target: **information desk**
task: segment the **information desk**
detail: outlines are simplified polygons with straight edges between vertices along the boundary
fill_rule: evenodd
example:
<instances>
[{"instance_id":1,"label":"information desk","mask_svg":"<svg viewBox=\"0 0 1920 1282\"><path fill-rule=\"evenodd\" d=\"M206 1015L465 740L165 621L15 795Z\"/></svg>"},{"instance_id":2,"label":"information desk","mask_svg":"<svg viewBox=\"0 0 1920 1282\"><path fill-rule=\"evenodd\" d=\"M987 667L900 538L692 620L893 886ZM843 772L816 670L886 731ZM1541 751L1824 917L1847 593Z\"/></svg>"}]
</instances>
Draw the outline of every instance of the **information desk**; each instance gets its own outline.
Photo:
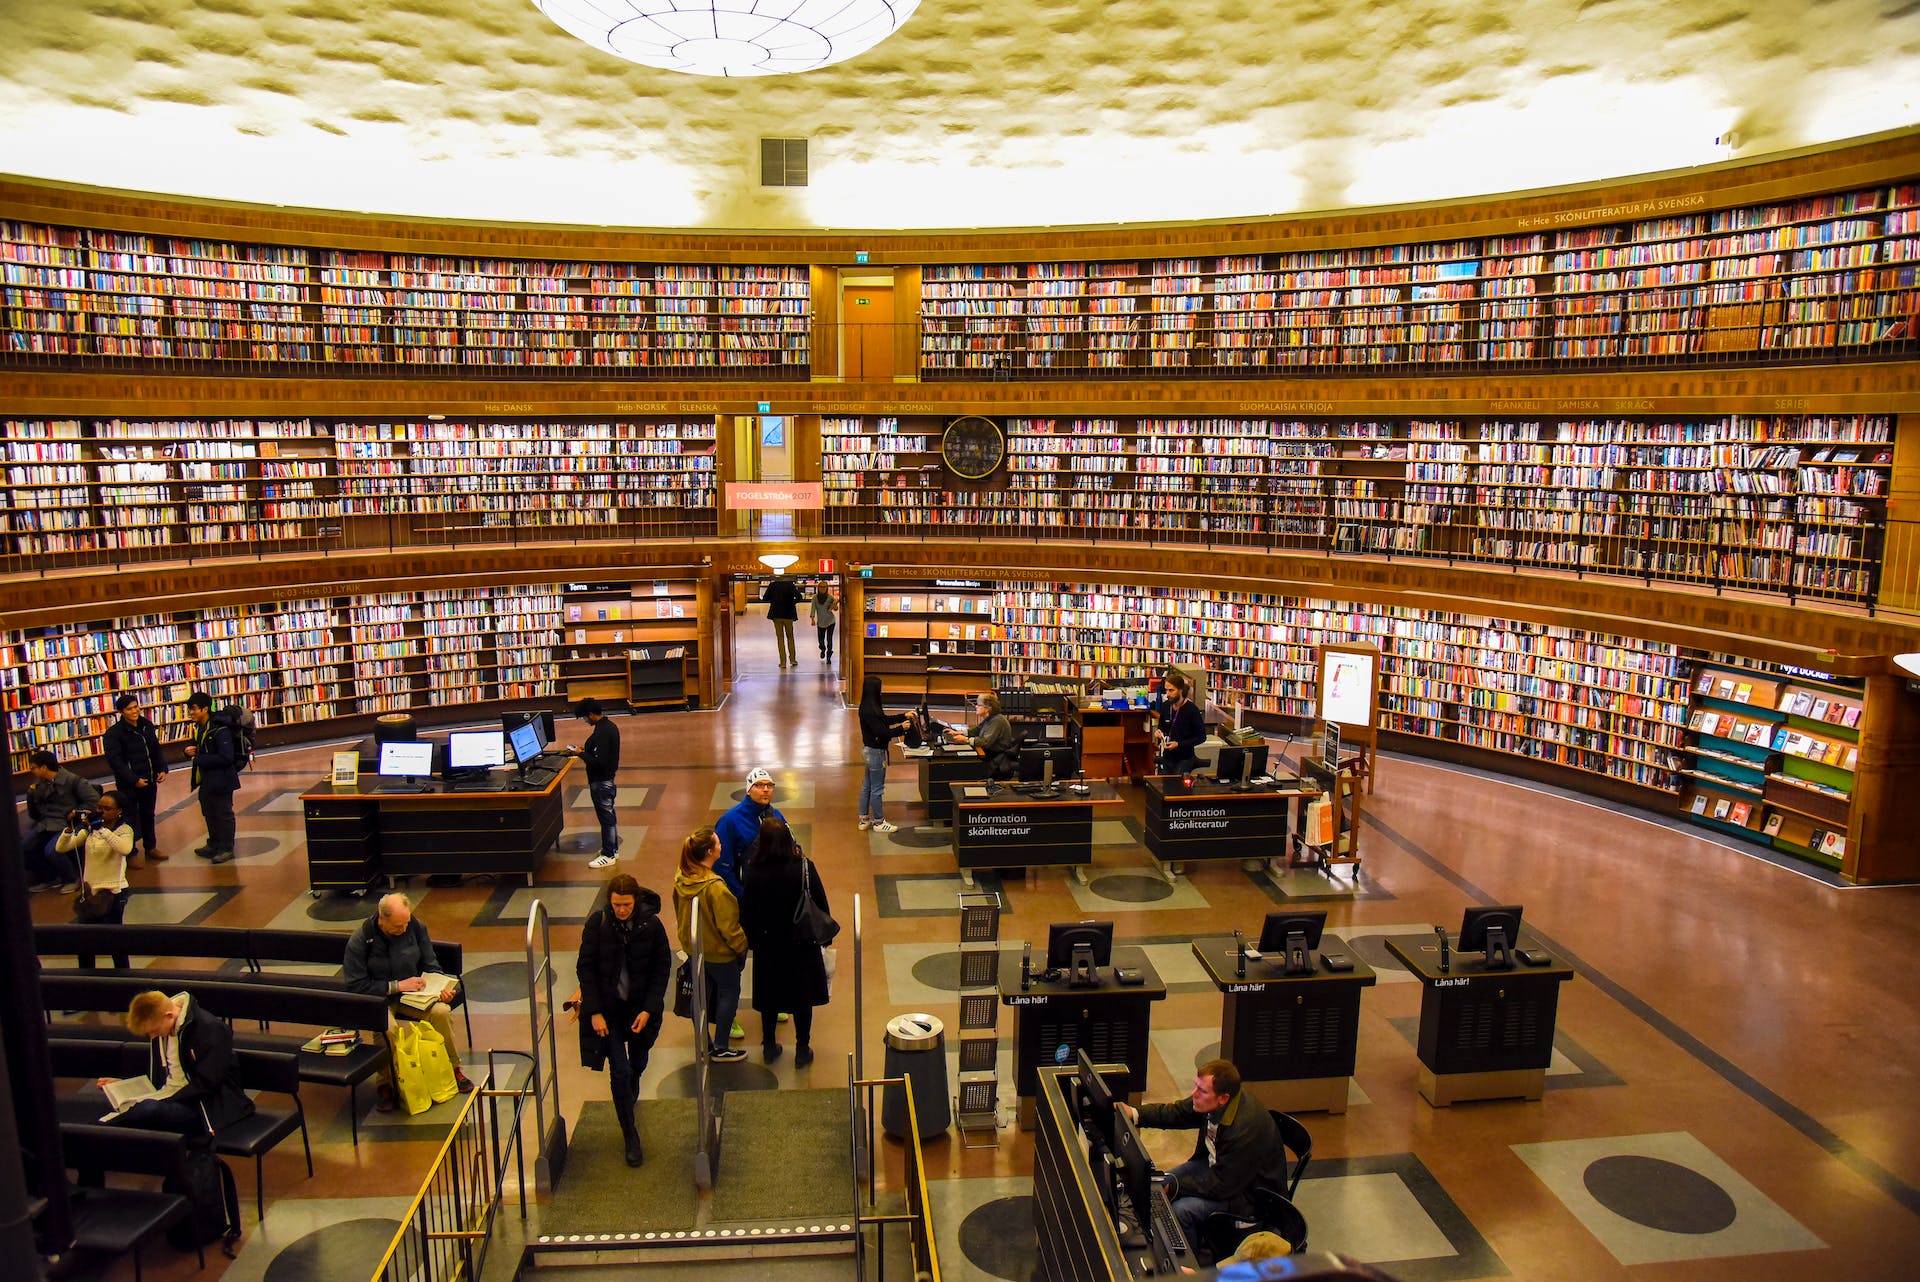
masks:
<instances>
[{"instance_id":1,"label":"information desk","mask_svg":"<svg viewBox=\"0 0 1920 1282\"><path fill-rule=\"evenodd\" d=\"M1181 776L1149 776L1146 780L1145 832L1147 848L1169 877L1176 869L1168 866L1202 859L1267 860L1285 856L1298 798L1318 795L1318 787L1291 778L1241 791L1205 778L1188 785Z\"/></svg>"},{"instance_id":2,"label":"information desk","mask_svg":"<svg viewBox=\"0 0 1920 1282\"><path fill-rule=\"evenodd\" d=\"M1040 1068L1074 1063L1075 1052L1084 1048L1096 1064L1124 1064L1128 1070L1126 1094L1136 1101L1147 1082L1150 1006L1166 997L1167 989L1138 946L1116 946L1113 950L1114 965L1140 970L1143 981L1139 986L1120 986L1114 979L1114 966L1098 968L1099 987L1072 989L1063 980L1048 982L1037 977L1044 969L1044 956L1035 957L1031 987L1022 990L1020 953L1005 951L1000 954L999 987L1001 1001L1015 1011L1015 1086L1022 1129L1032 1129L1036 1074Z\"/></svg>"},{"instance_id":3,"label":"information desk","mask_svg":"<svg viewBox=\"0 0 1920 1282\"><path fill-rule=\"evenodd\" d=\"M1092 862L1092 827L1096 809L1122 805L1114 788L1103 782L1091 782L1083 794L1057 784L1058 796L1044 801L1006 784L981 785L989 795L975 799L955 791L952 847L964 881L971 886L973 870L981 868L1084 867Z\"/></svg>"},{"instance_id":4,"label":"information desk","mask_svg":"<svg viewBox=\"0 0 1920 1282\"><path fill-rule=\"evenodd\" d=\"M918 758L920 798L926 803L929 822L952 823L952 800L951 787L955 782L978 783L988 779L988 767L984 758L969 746L958 749L936 747L927 752L911 752Z\"/></svg>"},{"instance_id":5,"label":"information desk","mask_svg":"<svg viewBox=\"0 0 1920 1282\"><path fill-rule=\"evenodd\" d=\"M1037 1074L1032 1192L1038 1267L1035 1274L1055 1282L1124 1282L1147 1273L1151 1253L1140 1248L1124 1249L1106 1204L1107 1173L1095 1171L1071 1097L1076 1070L1048 1067Z\"/></svg>"},{"instance_id":6,"label":"information desk","mask_svg":"<svg viewBox=\"0 0 1920 1282\"><path fill-rule=\"evenodd\" d=\"M1559 986L1573 977L1573 969L1557 956L1545 967L1517 966L1511 970L1488 970L1479 954L1453 954L1450 972L1441 972L1438 940L1430 934L1387 938L1384 946L1421 981L1423 992L1417 1049L1420 1093L1435 1107L1467 1100L1510 1098L1540 1099L1553 1047ZM1544 949L1522 929L1517 948Z\"/></svg>"},{"instance_id":7,"label":"information desk","mask_svg":"<svg viewBox=\"0 0 1920 1282\"><path fill-rule=\"evenodd\" d=\"M1344 1113L1355 1062L1361 990L1376 984L1376 974L1335 935L1324 934L1320 953L1345 954L1353 964L1351 972L1327 972L1315 953L1312 974L1284 975L1277 955L1246 963L1244 976L1237 975L1232 935L1194 939L1191 949L1223 996L1220 1057L1232 1061L1256 1098L1269 1107L1290 1113L1313 1111Z\"/></svg>"},{"instance_id":8,"label":"information desk","mask_svg":"<svg viewBox=\"0 0 1920 1282\"><path fill-rule=\"evenodd\" d=\"M382 878L412 875L519 874L531 885L534 873L556 843L564 825L562 790L576 762L566 759L547 786L537 791L449 792L436 781L427 792L391 793L336 786L324 781L302 796L311 889L364 890Z\"/></svg>"}]
</instances>

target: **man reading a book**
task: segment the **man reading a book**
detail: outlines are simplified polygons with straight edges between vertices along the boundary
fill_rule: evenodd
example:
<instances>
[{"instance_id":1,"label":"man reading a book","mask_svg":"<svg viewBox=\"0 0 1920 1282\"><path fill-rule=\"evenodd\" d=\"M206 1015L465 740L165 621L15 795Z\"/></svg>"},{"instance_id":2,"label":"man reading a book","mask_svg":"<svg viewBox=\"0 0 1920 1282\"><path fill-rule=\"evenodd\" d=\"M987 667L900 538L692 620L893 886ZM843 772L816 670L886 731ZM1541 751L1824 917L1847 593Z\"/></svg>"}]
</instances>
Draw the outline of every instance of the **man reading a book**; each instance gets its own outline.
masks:
<instances>
[{"instance_id":1,"label":"man reading a book","mask_svg":"<svg viewBox=\"0 0 1920 1282\"><path fill-rule=\"evenodd\" d=\"M461 1069L454 1047L449 1005L457 994L458 982L442 973L426 926L413 916L408 896L394 892L381 898L376 914L365 921L350 935L345 952L343 973L349 991L388 997L394 1019L427 1020L445 1042L457 1085L463 1093L474 1087ZM383 1112L394 1109L395 1097L391 1082L380 1085L376 1107Z\"/></svg>"},{"instance_id":2,"label":"man reading a book","mask_svg":"<svg viewBox=\"0 0 1920 1282\"><path fill-rule=\"evenodd\" d=\"M185 992L170 998L161 991L146 991L133 998L124 1023L131 1034L151 1039L148 1076L129 1079L100 1078L97 1082L116 1111L104 1120L117 1125L176 1132L192 1137L214 1132L253 1113L253 1105L240 1087L231 1028L224 1019L201 1010Z\"/></svg>"}]
</instances>

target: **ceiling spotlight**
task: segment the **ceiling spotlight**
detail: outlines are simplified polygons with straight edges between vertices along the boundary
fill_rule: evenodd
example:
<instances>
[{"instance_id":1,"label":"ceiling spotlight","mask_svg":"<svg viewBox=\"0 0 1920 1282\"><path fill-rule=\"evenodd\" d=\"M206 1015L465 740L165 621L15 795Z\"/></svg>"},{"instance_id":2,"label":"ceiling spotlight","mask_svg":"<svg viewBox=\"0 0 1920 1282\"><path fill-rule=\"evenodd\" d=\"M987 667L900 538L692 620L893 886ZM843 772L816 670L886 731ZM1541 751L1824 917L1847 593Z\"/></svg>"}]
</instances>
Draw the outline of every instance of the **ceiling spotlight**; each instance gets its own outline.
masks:
<instances>
[{"instance_id":1,"label":"ceiling spotlight","mask_svg":"<svg viewBox=\"0 0 1920 1282\"><path fill-rule=\"evenodd\" d=\"M661 69L708 76L763 76L804 72L847 60L877 45L901 27L916 9L919 0L533 0L534 5L574 37L626 60Z\"/></svg>"}]
</instances>

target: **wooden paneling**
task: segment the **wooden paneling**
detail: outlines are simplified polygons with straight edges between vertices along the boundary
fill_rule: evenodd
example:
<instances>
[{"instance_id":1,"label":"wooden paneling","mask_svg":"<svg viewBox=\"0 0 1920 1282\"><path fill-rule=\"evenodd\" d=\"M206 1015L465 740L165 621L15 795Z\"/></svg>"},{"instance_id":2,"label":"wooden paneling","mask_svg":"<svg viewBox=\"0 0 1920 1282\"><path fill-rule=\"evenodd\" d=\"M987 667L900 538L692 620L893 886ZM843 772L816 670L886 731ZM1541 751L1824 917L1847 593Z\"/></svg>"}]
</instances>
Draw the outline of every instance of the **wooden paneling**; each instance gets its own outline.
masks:
<instances>
[{"instance_id":1,"label":"wooden paneling","mask_svg":"<svg viewBox=\"0 0 1920 1282\"><path fill-rule=\"evenodd\" d=\"M1857 820L1850 836L1842 872L1855 882L1872 883L1920 880L1920 775L1920 694L1908 692L1904 678L1888 675L1868 678L1860 738L1860 769L1856 775L1852 807Z\"/></svg>"},{"instance_id":2,"label":"wooden paneling","mask_svg":"<svg viewBox=\"0 0 1920 1282\"><path fill-rule=\"evenodd\" d=\"M813 340L810 349L813 379L837 382L840 372L839 320L841 311L839 273L835 268L815 264L810 273L810 301L814 322Z\"/></svg>"}]
</instances>

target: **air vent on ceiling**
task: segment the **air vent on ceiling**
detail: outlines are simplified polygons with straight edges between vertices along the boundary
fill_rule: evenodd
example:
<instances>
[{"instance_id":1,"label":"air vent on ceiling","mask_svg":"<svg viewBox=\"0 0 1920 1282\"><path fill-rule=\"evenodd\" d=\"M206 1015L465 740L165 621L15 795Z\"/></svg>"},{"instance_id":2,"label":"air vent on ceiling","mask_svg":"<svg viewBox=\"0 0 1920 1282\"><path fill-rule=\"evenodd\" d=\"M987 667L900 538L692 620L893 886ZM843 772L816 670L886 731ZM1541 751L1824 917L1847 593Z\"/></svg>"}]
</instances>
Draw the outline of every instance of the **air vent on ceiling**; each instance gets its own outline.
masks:
<instances>
[{"instance_id":1,"label":"air vent on ceiling","mask_svg":"<svg viewBox=\"0 0 1920 1282\"><path fill-rule=\"evenodd\" d=\"M808 179L808 140L803 138L762 138L761 142L762 186L806 186Z\"/></svg>"}]
</instances>

